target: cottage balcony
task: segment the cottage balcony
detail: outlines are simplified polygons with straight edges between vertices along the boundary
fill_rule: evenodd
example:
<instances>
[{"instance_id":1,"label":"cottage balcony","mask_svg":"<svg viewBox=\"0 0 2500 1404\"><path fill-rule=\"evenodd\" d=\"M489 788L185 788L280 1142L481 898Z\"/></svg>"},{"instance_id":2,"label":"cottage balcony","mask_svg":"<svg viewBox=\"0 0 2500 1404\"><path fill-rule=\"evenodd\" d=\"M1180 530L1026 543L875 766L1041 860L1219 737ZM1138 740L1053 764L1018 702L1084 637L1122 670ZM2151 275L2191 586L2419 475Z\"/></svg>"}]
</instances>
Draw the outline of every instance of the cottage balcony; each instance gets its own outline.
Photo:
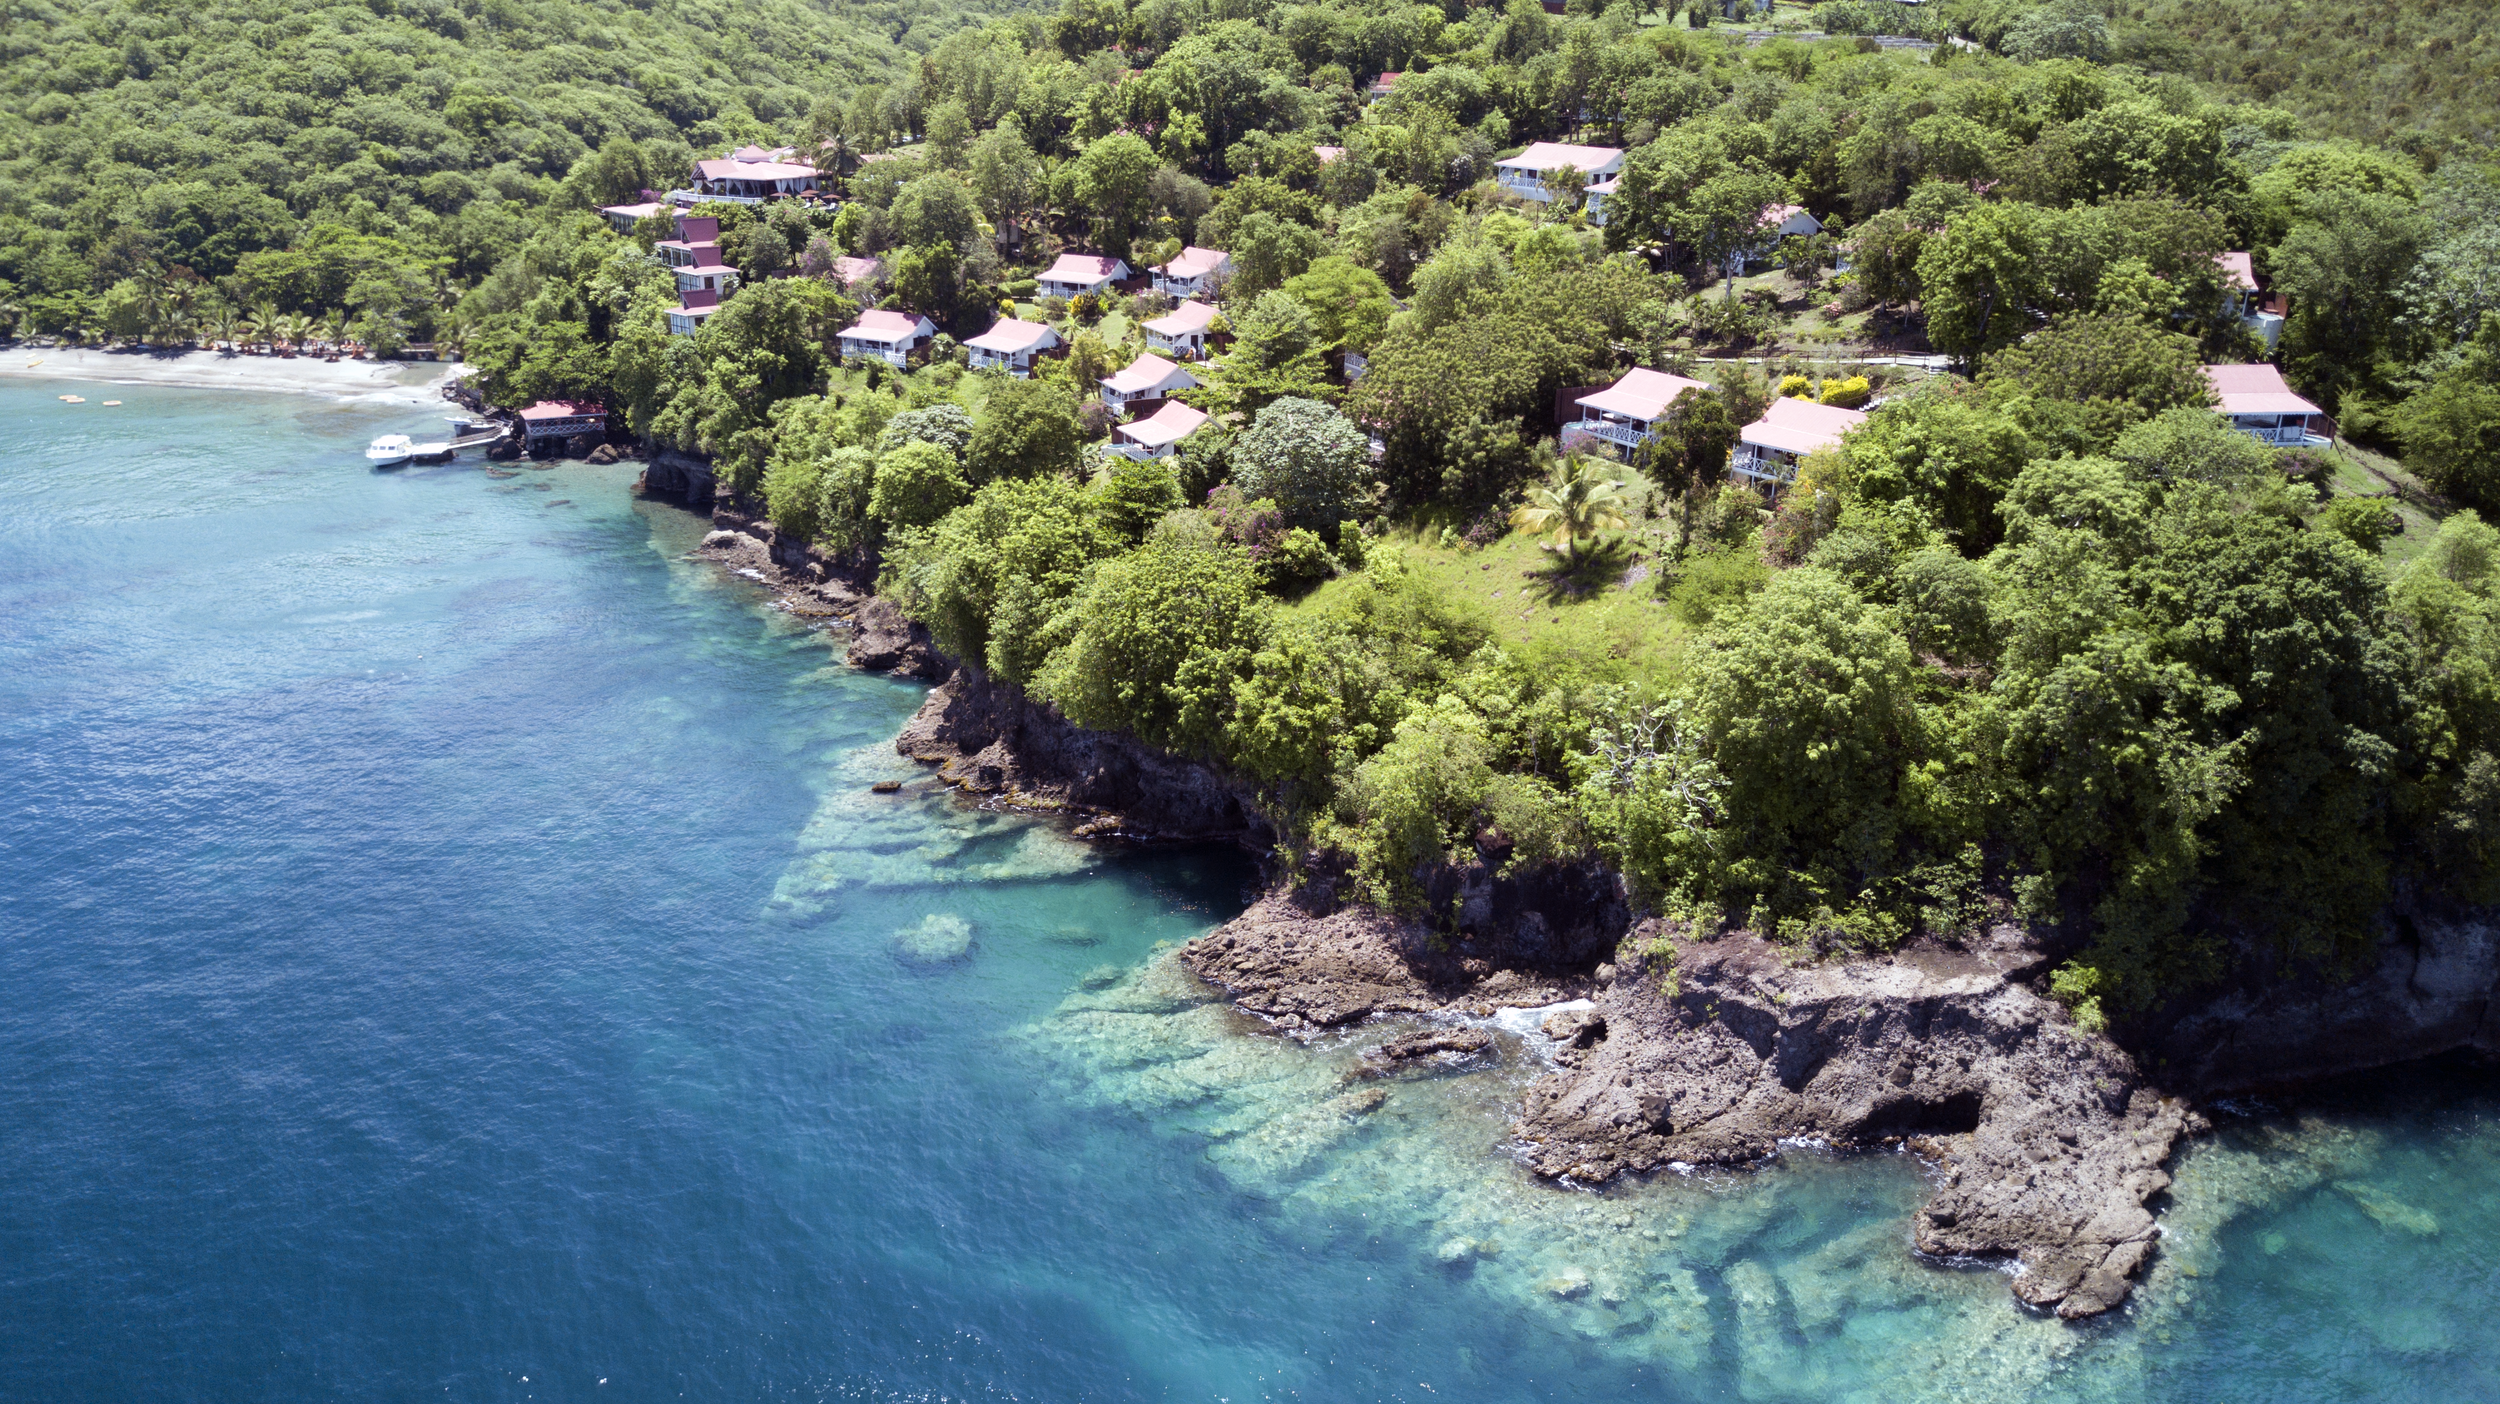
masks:
<instances>
[{"instance_id":1,"label":"cottage balcony","mask_svg":"<svg viewBox=\"0 0 2500 1404\"><path fill-rule=\"evenodd\" d=\"M2304 425L2294 424L2271 426L2240 423L2233 426L2263 445L2280 448L2315 447L2328 447L2332 441L2309 431Z\"/></svg>"},{"instance_id":2,"label":"cottage balcony","mask_svg":"<svg viewBox=\"0 0 2500 1404\"><path fill-rule=\"evenodd\" d=\"M1795 473L1794 462L1776 454L1758 451L1748 446L1740 446L1728 459L1728 470L1731 474L1764 482L1783 484L1792 480Z\"/></svg>"},{"instance_id":3,"label":"cottage balcony","mask_svg":"<svg viewBox=\"0 0 2500 1404\"><path fill-rule=\"evenodd\" d=\"M1627 450L1637 450L1652 438L1652 433L1647 426L1606 419L1584 419L1570 427L1579 433L1609 442Z\"/></svg>"}]
</instances>

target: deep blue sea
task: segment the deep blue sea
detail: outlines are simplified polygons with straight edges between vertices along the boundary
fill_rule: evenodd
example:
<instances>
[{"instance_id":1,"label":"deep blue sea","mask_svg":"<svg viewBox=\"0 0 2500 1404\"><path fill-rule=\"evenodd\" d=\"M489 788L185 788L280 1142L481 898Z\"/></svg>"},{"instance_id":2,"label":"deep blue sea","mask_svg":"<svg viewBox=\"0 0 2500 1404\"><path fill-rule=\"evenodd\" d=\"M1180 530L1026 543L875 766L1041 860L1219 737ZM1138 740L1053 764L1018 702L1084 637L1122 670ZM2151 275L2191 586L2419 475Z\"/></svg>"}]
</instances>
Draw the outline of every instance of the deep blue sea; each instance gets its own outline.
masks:
<instances>
[{"instance_id":1,"label":"deep blue sea","mask_svg":"<svg viewBox=\"0 0 2500 1404\"><path fill-rule=\"evenodd\" d=\"M707 524L629 493L634 467L367 469L359 449L375 433L438 428L436 415L271 396L0 381L0 1400L529 1400L2395 1400L2500 1398L2500 1099L2471 1069L2405 1073L2297 1107L2246 1107L2180 1158L2163 1255L2128 1313L2079 1329L2019 1311L1995 1271L1914 1262L1904 1226L1924 1187L1914 1161L1792 1153L1778 1169L1572 1194L1533 1183L1503 1151L1507 1111L1542 1056L1527 1019L1507 1020L1496 1070L1372 1086L1342 1079L1378 1026L1311 1048L1264 1037L1183 978L1161 953L1240 909L1253 870L1226 851L1106 852L936 794L889 745L921 689L841 668L838 642L684 554Z\"/></svg>"}]
</instances>

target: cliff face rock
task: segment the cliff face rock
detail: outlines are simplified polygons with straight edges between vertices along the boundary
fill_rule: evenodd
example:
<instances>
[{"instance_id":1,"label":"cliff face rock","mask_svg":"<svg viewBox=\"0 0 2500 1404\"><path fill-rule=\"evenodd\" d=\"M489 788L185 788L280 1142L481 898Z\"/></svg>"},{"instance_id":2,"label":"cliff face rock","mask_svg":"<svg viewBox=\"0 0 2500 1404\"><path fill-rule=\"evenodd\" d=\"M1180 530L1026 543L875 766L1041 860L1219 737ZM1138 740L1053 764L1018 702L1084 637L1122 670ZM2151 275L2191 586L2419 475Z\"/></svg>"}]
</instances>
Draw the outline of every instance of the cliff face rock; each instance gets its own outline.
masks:
<instances>
[{"instance_id":1,"label":"cliff face rock","mask_svg":"<svg viewBox=\"0 0 2500 1404\"><path fill-rule=\"evenodd\" d=\"M1538 1173L1589 1181L1676 1164L1732 1164L1768 1157L1788 1137L1813 1137L1851 1148L1904 1141L1937 1164L1943 1181L1914 1226L1919 1250L1941 1256L2013 1256L2023 1264L2016 1295L2071 1318L2104 1311L2123 1299L2156 1234L2145 1200L2170 1184L2162 1165L2193 1115L2147 1086L2131 1059L2104 1041L2074 1033L2060 1008L2011 978L2024 964L2020 952L1917 951L1886 959L1791 968L1778 950L1748 936L1684 946L1674 973L1625 973L1597 997L1606 1032L1585 1051L1568 1050L1526 1096L1517 1126Z\"/></svg>"},{"instance_id":2,"label":"cliff face rock","mask_svg":"<svg viewBox=\"0 0 2500 1404\"><path fill-rule=\"evenodd\" d=\"M1236 841L1258 849L1273 843L1273 833L1243 790L1211 767L1179 758L1130 738L1082 729L1011 685L958 666L930 695L896 739L897 751L938 767L943 778L973 793L996 795L1010 804L1089 811L1101 817L1078 828L1084 834L1116 833L1142 838Z\"/></svg>"},{"instance_id":3,"label":"cliff face rock","mask_svg":"<svg viewBox=\"0 0 2500 1404\"><path fill-rule=\"evenodd\" d=\"M930 681L946 677L951 667L936 648L925 627L906 618L899 607L883 597L871 597L860 604L851 618L856 633L844 656L849 665L869 671L889 672Z\"/></svg>"},{"instance_id":4,"label":"cliff face rock","mask_svg":"<svg viewBox=\"0 0 2500 1404\"><path fill-rule=\"evenodd\" d=\"M2013 1288L2026 1301L2077 1318L2119 1303L2157 1235L2145 1201L2170 1183L2162 1165L2194 1114L2150 1089L2124 1053L2069 1029L2062 1010L2015 981L2032 963L2028 952L1923 952L1882 960L1792 969L1774 947L1742 935L1683 947L1673 973L1639 958L1609 962L1625 929L1603 919L1565 927L1540 900L1592 896L1568 868L1513 884L1490 882L1477 928L1444 934L1368 909L1327 910L1326 896L1271 894L1234 921L1182 948L1183 963L1286 1031L1345 1024L1374 1014L1449 1011L1485 1016L1498 1005L1531 1007L1588 998L1595 1006L1547 1018L1554 1069L1530 1088L1514 1128L1537 1174L1588 1183L1680 1164L1747 1164L1773 1155L1785 1138L1816 1138L1850 1148L1907 1143L1937 1165L1941 1184L1913 1227L1919 1250L1941 1256L2017 1257L2024 1267ZM1656 940L1653 923L1631 933L1635 949Z\"/></svg>"},{"instance_id":5,"label":"cliff face rock","mask_svg":"<svg viewBox=\"0 0 2500 1404\"><path fill-rule=\"evenodd\" d=\"M2264 978L2262 972L2173 1014L2139 1049L2167 1083L2206 1096L2284 1086L2462 1049L2500 1053L2500 921L2469 913L2434 918L2397 913L2372 965L2350 982L2321 978Z\"/></svg>"},{"instance_id":6,"label":"cliff face rock","mask_svg":"<svg viewBox=\"0 0 2500 1404\"><path fill-rule=\"evenodd\" d=\"M644 492L698 506L709 503L714 497L716 481L712 465L708 461L675 449L657 448L652 450L638 487Z\"/></svg>"}]
</instances>

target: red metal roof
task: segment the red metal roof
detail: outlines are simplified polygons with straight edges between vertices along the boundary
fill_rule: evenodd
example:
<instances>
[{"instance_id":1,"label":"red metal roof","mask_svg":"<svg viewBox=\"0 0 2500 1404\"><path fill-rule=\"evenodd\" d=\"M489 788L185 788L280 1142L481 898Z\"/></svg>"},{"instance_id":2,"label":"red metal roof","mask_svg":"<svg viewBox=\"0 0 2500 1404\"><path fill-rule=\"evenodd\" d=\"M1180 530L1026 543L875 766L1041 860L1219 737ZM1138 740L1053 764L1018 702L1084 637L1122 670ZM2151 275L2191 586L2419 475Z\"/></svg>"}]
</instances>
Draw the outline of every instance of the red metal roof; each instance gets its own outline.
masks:
<instances>
[{"instance_id":1,"label":"red metal roof","mask_svg":"<svg viewBox=\"0 0 2500 1404\"><path fill-rule=\"evenodd\" d=\"M604 416L607 412L604 405L597 401L552 400L537 402L517 412L524 421L538 421L579 417Z\"/></svg>"}]
</instances>

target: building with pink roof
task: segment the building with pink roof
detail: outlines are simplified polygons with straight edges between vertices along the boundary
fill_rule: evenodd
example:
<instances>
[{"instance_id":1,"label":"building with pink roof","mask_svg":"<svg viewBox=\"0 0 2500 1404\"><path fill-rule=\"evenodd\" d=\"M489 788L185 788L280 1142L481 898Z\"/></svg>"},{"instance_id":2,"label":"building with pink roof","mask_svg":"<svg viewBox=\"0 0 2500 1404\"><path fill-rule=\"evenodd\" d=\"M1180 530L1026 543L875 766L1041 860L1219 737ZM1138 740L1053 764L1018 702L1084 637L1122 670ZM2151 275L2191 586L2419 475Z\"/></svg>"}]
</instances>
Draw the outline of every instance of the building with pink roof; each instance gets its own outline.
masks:
<instances>
[{"instance_id":1,"label":"building with pink roof","mask_svg":"<svg viewBox=\"0 0 2500 1404\"><path fill-rule=\"evenodd\" d=\"M720 296L716 291L695 290L682 293L680 305L667 309L664 313L669 335L691 335L696 333L707 319L719 310Z\"/></svg>"},{"instance_id":2,"label":"building with pink roof","mask_svg":"<svg viewBox=\"0 0 2500 1404\"><path fill-rule=\"evenodd\" d=\"M551 441L561 441L585 435L604 439L609 427L608 411L601 402L589 400L549 400L536 402L516 412L522 423L526 445L533 450Z\"/></svg>"},{"instance_id":3,"label":"building with pink roof","mask_svg":"<svg viewBox=\"0 0 2500 1404\"><path fill-rule=\"evenodd\" d=\"M1376 102L1390 95L1403 75L1402 71L1388 71L1382 73L1367 86L1365 91L1368 100Z\"/></svg>"},{"instance_id":4,"label":"building with pink roof","mask_svg":"<svg viewBox=\"0 0 2500 1404\"><path fill-rule=\"evenodd\" d=\"M2260 337L2270 352L2278 343L2284 320L2280 310L2268 310L2258 284L2251 254L2246 251L2229 251L2215 255L2224 287L2223 309L2226 315L2237 318Z\"/></svg>"},{"instance_id":5,"label":"building with pink roof","mask_svg":"<svg viewBox=\"0 0 2500 1404\"><path fill-rule=\"evenodd\" d=\"M1100 393L1103 403L1116 411L1124 411L1135 402L1163 399L1179 391L1196 387L1199 383L1188 371L1162 356L1147 352L1126 368L1102 380Z\"/></svg>"},{"instance_id":6,"label":"building with pink roof","mask_svg":"<svg viewBox=\"0 0 2500 1404\"><path fill-rule=\"evenodd\" d=\"M1495 162L1496 184L1506 192L1542 204L1555 198L1545 183L1547 177L1566 168L1574 169L1589 183L1599 183L1621 172L1624 152L1617 148L1546 142L1533 143L1517 155Z\"/></svg>"},{"instance_id":7,"label":"building with pink roof","mask_svg":"<svg viewBox=\"0 0 2500 1404\"><path fill-rule=\"evenodd\" d=\"M997 320L985 333L965 341L972 367L1000 369L1017 378L1027 378L1037 359L1062 345L1062 339L1049 325L1008 318Z\"/></svg>"},{"instance_id":8,"label":"building with pink roof","mask_svg":"<svg viewBox=\"0 0 2500 1404\"><path fill-rule=\"evenodd\" d=\"M1229 275L1232 265L1228 253L1190 245L1166 264L1150 267L1148 271L1155 290L1177 298L1204 296L1212 294L1220 280Z\"/></svg>"},{"instance_id":9,"label":"building with pink roof","mask_svg":"<svg viewBox=\"0 0 2500 1404\"><path fill-rule=\"evenodd\" d=\"M843 359L878 359L898 368L905 367L910 352L928 343L936 335L936 327L927 318L900 311L873 309L861 314L858 322L838 334L839 351Z\"/></svg>"},{"instance_id":10,"label":"building with pink roof","mask_svg":"<svg viewBox=\"0 0 2500 1404\"><path fill-rule=\"evenodd\" d=\"M2217 397L2217 410L2232 426L2272 447L2323 447L2332 443L2333 424L2319 407L2292 391L2276 366L2262 363L2239 365L2207 365L2201 369Z\"/></svg>"},{"instance_id":11,"label":"building with pink roof","mask_svg":"<svg viewBox=\"0 0 2500 1404\"><path fill-rule=\"evenodd\" d=\"M694 166L693 196L750 203L815 189L819 178L814 167L796 162L794 149L770 151L750 144L719 158L697 160Z\"/></svg>"},{"instance_id":12,"label":"building with pink roof","mask_svg":"<svg viewBox=\"0 0 2500 1404\"><path fill-rule=\"evenodd\" d=\"M1774 401L1760 418L1740 430L1738 448L1730 457L1729 471L1762 484L1779 485L1794 480L1798 461L1808 455L1838 445L1846 433L1869 418L1864 412L1797 398L1784 398Z\"/></svg>"},{"instance_id":13,"label":"building with pink roof","mask_svg":"<svg viewBox=\"0 0 2500 1404\"><path fill-rule=\"evenodd\" d=\"M1337 145L1313 145L1312 150L1318 164L1323 166L1331 164L1345 156L1347 148Z\"/></svg>"},{"instance_id":14,"label":"building with pink roof","mask_svg":"<svg viewBox=\"0 0 2500 1404\"><path fill-rule=\"evenodd\" d=\"M1578 400L1581 418L1567 427L1566 437L1601 442L1626 459L1651 439L1657 423L1680 395L1689 390L1708 392L1713 388L1705 382L1645 368L1628 370L1614 385Z\"/></svg>"},{"instance_id":15,"label":"building with pink roof","mask_svg":"<svg viewBox=\"0 0 2500 1404\"><path fill-rule=\"evenodd\" d=\"M1081 294L1104 292L1113 283L1130 276L1130 270L1123 260L1101 256L1069 253L1063 254L1036 278L1039 295L1072 298Z\"/></svg>"},{"instance_id":16,"label":"building with pink roof","mask_svg":"<svg viewBox=\"0 0 2500 1404\"><path fill-rule=\"evenodd\" d=\"M1208 415L1176 400L1167 401L1151 416L1113 428L1110 451L1131 458L1162 458L1170 456L1180 442L1208 422Z\"/></svg>"},{"instance_id":17,"label":"building with pink roof","mask_svg":"<svg viewBox=\"0 0 2500 1404\"><path fill-rule=\"evenodd\" d=\"M1172 313L1143 323L1148 342L1157 352L1183 360L1197 360L1207 353L1206 340L1212 325L1219 315L1216 308L1204 302L1190 300L1182 302Z\"/></svg>"}]
</instances>

